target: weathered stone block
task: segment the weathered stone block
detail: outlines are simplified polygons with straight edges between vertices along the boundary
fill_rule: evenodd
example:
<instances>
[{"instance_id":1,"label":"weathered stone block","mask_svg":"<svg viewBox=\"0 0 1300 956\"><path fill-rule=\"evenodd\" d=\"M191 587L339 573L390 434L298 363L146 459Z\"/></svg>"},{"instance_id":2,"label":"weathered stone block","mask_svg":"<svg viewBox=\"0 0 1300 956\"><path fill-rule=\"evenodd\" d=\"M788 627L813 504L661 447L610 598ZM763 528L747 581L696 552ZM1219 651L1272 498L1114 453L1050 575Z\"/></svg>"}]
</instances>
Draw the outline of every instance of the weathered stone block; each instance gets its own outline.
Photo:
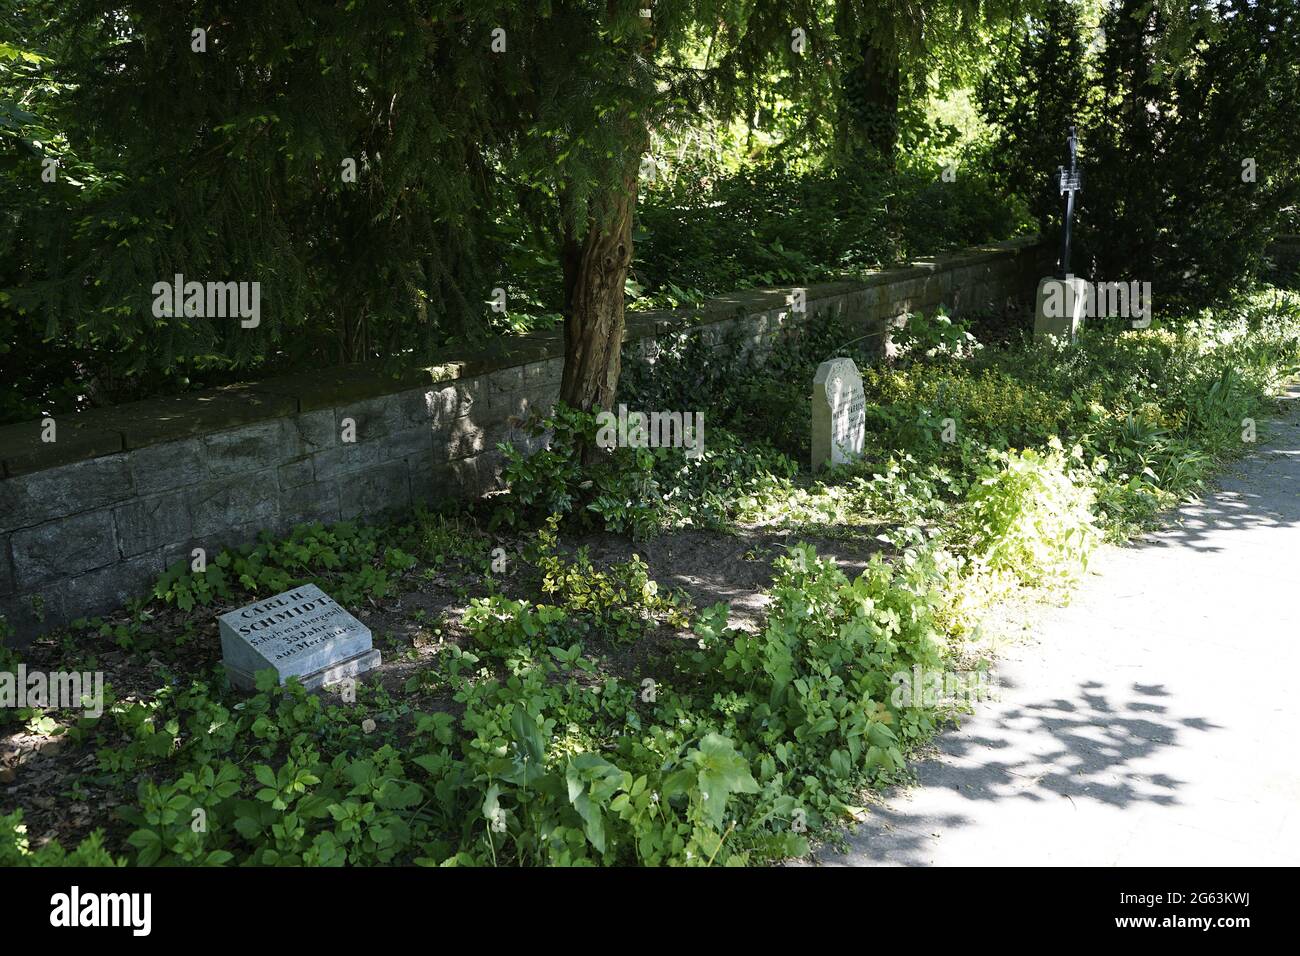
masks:
<instances>
[{"instance_id":1,"label":"weathered stone block","mask_svg":"<svg viewBox=\"0 0 1300 956\"><path fill-rule=\"evenodd\" d=\"M454 459L466 458L477 454L488 448L488 426L476 423L468 417L456 420L448 430L446 443L449 458Z\"/></svg>"},{"instance_id":2,"label":"weathered stone block","mask_svg":"<svg viewBox=\"0 0 1300 956\"><path fill-rule=\"evenodd\" d=\"M475 457L475 463L477 478L477 487L474 494L481 495L496 490L502 486L502 478L504 463L504 456L495 447Z\"/></svg>"},{"instance_id":3,"label":"weathered stone block","mask_svg":"<svg viewBox=\"0 0 1300 956\"><path fill-rule=\"evenodd\" d=\"M134 449L190 437L208 435L220 430L244 427L255 422L284 417L297 411L297 404L292 398L264 392L255 386L234 385L205 391L151 399L96 411L97 420L122 432L126 449Z\"/></svg>"},{"instance_id":4,"label":"weathered stone block","mask_svg":"<svg viewBox=\"0 0 1300 956\"><path fill-rule=\"evenodd\" d=\"M17 593L0 599L0 612L16 633L16 647L25 647L33 639L51 628L66 623L69 618L66 612L63 593L59 588L55 587L41 592Z\"/></svg>"},{"instance_id":5,"label":"weathered stone block","mask_svg":"<svg viewBox=\"0 0 1300 956\"><path fill-rule=\"evenodd\" d=\"M339 435L334 410L330 408L326 408L300 414L288 420L288 428L292 439L296 439L291 456L311 454L338 445Z\"/></svg>"},{"instance_id":6,"label":"weathered stone block","mask_svg":"<svg viewBox=\"0 0 1300 956\"><path fill-rule=\"evenodd\" d=\"M350 403L385 395L431 382L429 369L414 369L393 375L378 366L360 364L330 368L322 368L281 376L258 383L254 388L260 392L289 397L292 406L285 414L335 408L341 403Z\"/></svg>"},{"instance_id":7,"label":"weathered stone block","mask_svg":"<svg viewBox=\"0 0 1300 956\"><path fill-rule=\"evenodd\" d=\"M0 480L0 530L15 530L69 515L102 507L127 499L133 495L134 489L125 454L119 453L16 477Z\"/></svg>"},{"instance_id":8,"label":"weathered stone block","mask_svg":"<svg viewBox=\"0 0 1300 956\"><path fill-rule=\"evenodd\" d=\"M893 284L889 288L890 295L895 299L918 299L923 296L926 278L920 277Z\"/></svg>"},{"instance_id":9,"label":"weathered stone block","mask_svg":"<svg viewBox=\"0 0 1300 956\"><path fill-rule=\"evenodd\" d=\"M440 463L447 463L451 458L451 450L449 444L449 438L446 431L434 432L432 438L432 455L435 462Z\"/></svg>"},{"instance_id":10,"label":"weathered stone block","mask_svg":"<svg viewBox=\"0 0 1300 956\"><path fill-rule=\"evenodd\" d=\"M374 516L389 511L410 507L410 493L407 463L399 460L385 463L354 474L339 483L340 514L343 520Z\"/></svg>"},{"instance_id":11,"label":"weathered stone block","mask_svg":"<svg viewBox=\"0 0 1300 956\"><path fill-rule=\"evenodd\" d=\"M509 393L519 390L524 386L525 378L525 369L523 365L502 368L492 372L486 376L489 393Z\"/></svg>"},{"instance_id":12,"label":"weathered stone block","mask_svg":"<svg viewBox=\"0 0 1300 956\"><path fill-rule=\"evenodd\" d=\"M530 388L536 388L559 385L563 375L563 358L554 358L528 364L524 368L525 385Z\"/></svg>"},{"instance_id":13,"label":"weathered stone block","mask_svg":"<svg viewBox=\"0 0 1300 956\"><path fill-rule=\"evenodd\" d=\"M432 428L458 417L459 400L453 385L435 388L425 388L405 391L395 396L398 406L398 430L419 427Z\"/></svg>"},{"instance_id":14,"label":"weathered stone block","mask_svg":"<svg viewBox=\"0 0 1300 956\"><path fill-rule=\"evenodd\" d=\"M268 525L263 521L219 529L211 533L166 545L158 551L164 570L180 560L189 566L194 558L194 549L200 549L204 552L206 560L210 562L223 550L247 545L256 541L260 532L268 528L278 531L280 527L275 524Z\"/></svg>"},{"instance_id":15,"label":"weathered stone block","mask_svg":"<svg viewBox=\"0 0 1300 956\"><path fill-rule=\"evenodd\" d=\"M129 453L127 458L137 494L151 494L174 490L204 481L210 477L205 446L202 439L192 438L154 445L138 449Z\"/></svg>"},{"instance_id":16,"label":"weathered stone block","mask_svg":"<svg viewBox=\"0 0 1300 956\"><path fill-rule=\"evenodd\" d=\"M279 491L274 468L211 481L188 490L189 506L193 521L193 533L200 537L217 534L227 529L248 524L271 525L277 516Z\"/></svg>"},{"instance_id":17,"label":"weathered stone block","mask_svg":"<svg viewBox=\"0 0 1300 956\"><path fill-rule=\"evenodd\" d=\"M0 595L6 595L12 593L16 586L14 580L9 535L0 533Z\"/></svg>"},{"instance_id":18,"label":"weathered stone block","mask_svg":"<svg viewBox=\"0 0 1300 956\"><path fill-rule=\"evenodd\" d=\"M547 415L553 408L559 399L559 389L555 385L530 389L526 389L503 397L500 411L505 421L513 427L525 424L533 414Z\"/></svg>"},{"instance_id":19,"label":"weathered stone block","mask_svg":"<svg viewBox=\"0 0 1300 956\"><path fill-rule=\"evenodd\" d=\"M16 586L20 591L28 591L48 582L112 564L120 558L111 509L102 509L59 519L14 533L11 538Z\"/></svg>"},{"instance_id":20,"label":"weathered stone block","mask_svg":"<svg viewBox=\"0 0 1300 956\"><path fill-rule=\"evenodd\" d=\"M472 402L467 401L467 391L457 383L421 392L418 399L413 398L409 401L405 424L412 425L427 424L434 427L441 427L470 412Z\"/></svg>"},{"instance_id":21,"label":"weathered stone block","mask_svg":"<svg viewBox=\"0 0 1300 956\"><path fill-rule=\"evenodd\" d=\"M155 550L164 546L188 539L192 532L192 524L186 496L182 490L170 493L133 500L113 510L121 554L128 557Z\"/></svg>"},{"instance_id":22,"label":"weathered stone block","mask_svg":"<svg viewBox=\"0 0 1300 956\"><path fill-rule=\"evenodd\" d=\"M59 584L62 600L60 611L62 622L79 617L105 613L122 607L134 598L147 596L165 569L160 551L125 559L107 567L74 577Z\"/></svg>"},{"instance_id":23,"label":"weathered stone block","mask_svg":"<svg viewBox=\"0 0 1300 956\"><path fill-rule=\"evenodd\" d=\"M458 417L464 417L485 410L488 403L488 390L486 381L482 376L459 380L454 386L458 402Z\"/></svg>"},{"instance_id":24,"label":"weathered stone block","mask_svg":"<svg viewBox=\"0 0 1300 956\"><path fill-rule=\"evenodd\" d=\"M440 498L454 497L453 491L445 486L445 479L443 471L446 467L445 461L438 460L431 454L419 454L406 459L411 500L412 504L429 504Z\"/></svg>"},{"instance_id":25,"label":"weathered stone block","mask_svg":"<svg viewBox=\"0 0 1300 956\"><path fill-rule=\"evenodd\" d=\"M345 442L312 456L315 478L319 481L334 479L373 466L380 461L380 442L351 443Z\"/></svg>"},{"instance_id":26,"label":"weathered stone block","mask_svg":"<svg viewBox=\"0 0 1300 956\"><path fill-rule=\"evenodd\" d=\"M877 285L867 287L862 291L860 301L857 307L859 311L864 313L876 308L884 301L888 298L886 289L882 286Z\"/></svg>"},{"instance_id":27,"label":"weathered stone block","mask_svg":"<svg viewBox=\"0 0 1300 956\"><path fill-rule=\"evenodd\" d=\"M276 419L205 436L204 440L209 467L214 477L224 477L257 471L274 466L286 456L289 430L285 419Z\"/></svg>"},{"instance_id":28,"label":"weathered stone block","mask_svg":"<svg viewBox=\"0 0 1300 956\"><path fill-rule=\"evenodd\" d=\"M979 281L979 274L981 271L979 267L967 264L955 269L951 271L953 286L967 291L973 284Z\"/></svg>"},{"instance_id":29,"label":"weathered stone block","mask_svg":"<svg viewBox=\"0 0 1300 956\"><path fill-rule=\"evenodd\" d=\"M199 548L204 550L205 560L209 561L216 557L220 550L211 539L204 539L188 538L166 544L153 552L162 568L165 571L178 562L182 562L187 566L191 566L195 556L193 550Z\"/></svg>"},{"instance_id":30,"label":"weathered stone block","mask_svg":"<svg viewBox=\"0 0 1300 956\"><path fill-rule=\"evenodd\" d=\"M399 430L390 434L380 442L380 457L384 460L393 460L431 451L433 446L433 429L427 425Z\"/></svg>"},{"instance_id":31,"label":"weathered stone block","mask_svg":"<svg viewBox=\"0 0 1300 956\"><path fill-rule=\"evenodd\" d=\"M336 428L339 435L344 435L344 423L350 419L355 425L355 439L358 444L377 440L404 426L401 417L401 403L396 395L385 395L352 404L336 409Z\"/></svg>"},{"instance_id":32,"label":"weathered stone block","mask_svg":"<svg viewBox=\"0 0 1300 956\"><path fill-rule=\"evenodd\" d=\"M339 486L337 481L324 481L281 489L279 506L281 529L288 530L297 524L316 523L330 524L340 520Z\"/></svg>"},{"instance_id":33,"label":"weathered stone block","mask_svg":"<svg viewBox=\"0 0 1300 956\"><path fill-rule=\"evenodd\" d=\"M280 465L277 469L278 482L281 489L295 488L315 481L315 474L312 458L304 458Z\"/></svg>"},{"instance_id":34,"label":"weathered stone block","mask_svg":"<svg viewBox=\"0 0 1300 956\"><path fill-rule=\"evenodd\" d=\"M95 426L89 415L67 414L51 416L54 425L49 429L44 418L0 427L0 475L15 476L118 452L124 448L121 432L108 428Z\"/></svg>"},{"instance_id":35,"label":"weathered stone block","mask_svg":"<svg viewBox=\"0 0 1300 956\"><path fill-rule=\"evenodd\" d=\"M485 483L480 476L477 457L453 461L437 467L434 474L434 488L445 488L449 497L460 498L477 496L486 490Z\"/></svg>"}]
</instances>

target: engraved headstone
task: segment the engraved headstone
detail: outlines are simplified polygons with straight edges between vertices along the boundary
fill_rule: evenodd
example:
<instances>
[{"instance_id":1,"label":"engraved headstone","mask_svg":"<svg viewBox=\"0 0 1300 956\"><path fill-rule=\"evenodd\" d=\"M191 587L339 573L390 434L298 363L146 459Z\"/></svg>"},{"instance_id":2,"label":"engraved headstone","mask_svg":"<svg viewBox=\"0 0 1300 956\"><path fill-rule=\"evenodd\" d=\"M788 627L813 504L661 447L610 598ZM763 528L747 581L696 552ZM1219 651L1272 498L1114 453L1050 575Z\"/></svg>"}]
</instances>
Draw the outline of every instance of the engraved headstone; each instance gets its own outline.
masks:
<instances>
[{"instance_id":1,"label":"engraved headstone","mask_svg":"<svg viewBox=\"0 0 1300 956\"><path fill-rule=\"evenodd\" d=\"M865 432L865 397L860 374L854 362L848 358L835 358L822 363L815 373L812 401L812 443L811 465L814 472L825 466L842 464L860 458L863 451Z\"/></svg>"},{"instance_id":2,"label":"engraved headstone","mask_svg":"<svg viewBox=\"0 0 1300 956\"><path fill-rule=\"evenodd\" d=\"M1062 278L1048 277L1041 280L1038 287L1035 314L1034 337L1036 341L1050 336L1071 344L1075 342L1086 317L1087 305L1087 283L1082 279L1072 276Z\"/></svg>"},{"instance_id":3,"label":"engraved headstone","mask_svg":"<svg viewBox=\"0 0 1300 956\"><path fill-rule=\"evenodd\" d=\"M370 630L316 586L309 584L259 601L218 617L224 664L232 684L243 689L254 689L257 671L275 669L281 685L293 676L310 689L356 676L380 664L382 654L373 648Z\"/></svg>"}]
</instances>

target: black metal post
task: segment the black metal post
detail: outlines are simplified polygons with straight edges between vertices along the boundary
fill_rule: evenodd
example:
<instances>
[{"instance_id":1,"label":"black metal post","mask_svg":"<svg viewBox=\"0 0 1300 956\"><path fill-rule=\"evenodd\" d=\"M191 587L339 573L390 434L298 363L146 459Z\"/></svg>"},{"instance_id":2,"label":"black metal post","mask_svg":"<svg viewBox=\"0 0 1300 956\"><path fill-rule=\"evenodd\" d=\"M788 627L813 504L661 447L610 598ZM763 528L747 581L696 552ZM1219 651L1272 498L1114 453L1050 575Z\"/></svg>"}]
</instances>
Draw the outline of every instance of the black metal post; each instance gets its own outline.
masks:
<instances>
[{"instance_id":1,"label":"black metal post","mask_svg":"<svg viewBox=\"0 0 1300 956\"><path fill-rule=\"evenodd\" d=\"M1079 185L1078 178L1076 128L1071 126L1068 144L1070 159L1070 166L1068 171L1063 167L1058 168L1059 183L1061 190L1067 197L1066 210L1063 224L1059 274L1058 278L1065 278L1070 272L1071 237L1075 200L1075 192Z\"/></svg>"}]
</instances>

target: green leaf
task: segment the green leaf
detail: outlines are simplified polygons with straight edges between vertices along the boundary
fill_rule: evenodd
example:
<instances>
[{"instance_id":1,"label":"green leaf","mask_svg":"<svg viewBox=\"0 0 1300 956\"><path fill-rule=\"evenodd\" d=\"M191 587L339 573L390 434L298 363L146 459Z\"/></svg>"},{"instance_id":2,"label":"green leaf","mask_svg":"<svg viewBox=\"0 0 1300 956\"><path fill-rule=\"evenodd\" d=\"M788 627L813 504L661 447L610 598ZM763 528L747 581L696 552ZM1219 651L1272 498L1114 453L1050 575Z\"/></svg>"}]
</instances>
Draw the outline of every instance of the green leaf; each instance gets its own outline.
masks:
<instances>
[{"instance_id":1,"label":"green leaf","mask_svg":"<svg viewBox=\"0 0 1300 956\"><path fill-rule=\"evenodd\" d=\"M134 831L126 842L138 849L138 864L142 866L148 866L158 860L163 848L161 837L153 830L142 829Z\"/></svg>"},{"instance_id":2,"label":"green leaf","mask_svg":"<svg viewBox=\"0 0 1300 956\"><path fill-rule=\"evenodd\" d=\"M758 785L750 773L747 761L737 753L731 740L716 733L710 733L704 737L698 749L692 751L688 758L698 770L697 778L704 816L715 829L720 828L724 819L727 802L733 793L758 793Z\"/></svg>"}]
</instances>

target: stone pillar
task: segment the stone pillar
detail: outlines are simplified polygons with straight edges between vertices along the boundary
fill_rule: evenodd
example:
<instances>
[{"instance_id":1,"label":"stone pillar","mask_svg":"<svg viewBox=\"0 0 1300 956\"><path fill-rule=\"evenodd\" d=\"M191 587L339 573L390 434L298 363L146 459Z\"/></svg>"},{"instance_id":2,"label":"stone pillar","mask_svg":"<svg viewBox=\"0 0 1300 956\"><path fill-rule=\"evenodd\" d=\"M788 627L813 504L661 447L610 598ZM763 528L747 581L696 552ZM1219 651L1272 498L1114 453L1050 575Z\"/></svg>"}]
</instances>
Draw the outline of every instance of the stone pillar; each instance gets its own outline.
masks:
<instances>
[{"instance_id":1,"label":"stone pillar","mask_svg":"<svg viewBox=\"0 0 1300 956\"><path fill-rule=\"evenodd\" d=\"M814 473L824 467L847 463L860 458L863 452L865 431L865 396L860 373L851 358L841 357L823 362L816 371L811 405L812 413L811 467Z\"/></svg>"},{"instance_id":2,"label":"stone pillar","mask_svg":"<svg viewBox=\"0 0 1300 956\"><path fill-rule=\"evenodd\" d=\"M1049 277L1043 278L1038 285L1035 314L1034 339L1039 341L1048 337L1058 338L1073 345L1084 322L1087 309L1088 283L1084 280L1068 274L1064 279Z\"/></svg>"}]
</instances>

